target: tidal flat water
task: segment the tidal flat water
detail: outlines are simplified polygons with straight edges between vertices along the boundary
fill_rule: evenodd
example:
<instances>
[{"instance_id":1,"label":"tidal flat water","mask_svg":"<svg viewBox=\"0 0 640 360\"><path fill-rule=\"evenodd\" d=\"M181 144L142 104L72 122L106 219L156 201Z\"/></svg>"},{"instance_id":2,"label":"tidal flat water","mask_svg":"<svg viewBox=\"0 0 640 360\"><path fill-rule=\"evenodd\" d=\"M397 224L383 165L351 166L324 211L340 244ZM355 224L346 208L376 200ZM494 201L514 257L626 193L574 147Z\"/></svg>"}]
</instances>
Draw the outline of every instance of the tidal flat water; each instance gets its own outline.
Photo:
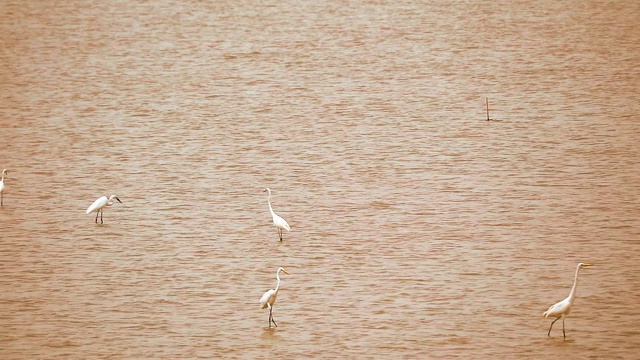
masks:
<instances>
[{"instance_id":1,"label":"tidal flat water","mask_svg":"<svg viewBox=\"0 0 640 360\"><path fill-rule=\"evenodd\" d=\"M310 358L635 359L640 348L640 242L640 148L639 1L307 1L68 1L0 0L0 169L9 168L0 219L0 359L81 359ZM549 322L541 313L569 294L578 262L595 264L582 270L574 309L566 321L566 341L559 321L548 338ZM267 328L268 311L259 308L259 297L274 285L279 266L287 268L273 312L278 328ZM84 211L97 197L116 193L123 203L106 208L102 226ZM292 227L281 243L271 221L264 187L271 187L273 207ZM489 99L493 121L486 121L485 98Z\"/></svg>"}]
</instances>

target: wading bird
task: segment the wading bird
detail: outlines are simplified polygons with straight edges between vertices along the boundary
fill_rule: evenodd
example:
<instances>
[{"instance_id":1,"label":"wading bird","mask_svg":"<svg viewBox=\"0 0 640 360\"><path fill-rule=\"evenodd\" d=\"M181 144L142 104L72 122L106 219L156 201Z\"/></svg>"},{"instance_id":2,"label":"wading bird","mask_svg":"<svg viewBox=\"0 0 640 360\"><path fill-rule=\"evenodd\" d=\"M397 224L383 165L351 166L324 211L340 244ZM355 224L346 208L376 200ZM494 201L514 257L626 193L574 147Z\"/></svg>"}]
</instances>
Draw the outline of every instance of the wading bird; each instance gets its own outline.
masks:
<instances>
[{"instance_id":1,"label":"wading bird","mask_svg":"<svg viewBox=\"0 0 640 360\"><path fill-rule=\"evenodd\" d=\"M269 308L269 328L271 328L271 323L272 321L276 328L277 326L272 314L273 306L276 300L278 294L280 283L280 272L284 272L286 274L290 274L281 266L277 271L276 276L277 280L277 284L275 289L271 289L264 293L260 300L261 308Z\"/></svg>"},{"instance_id":2,"label":"wading bird","mask_svg":"<svg viewBox=\"0 0 640 360\"><path fill-rule=\"evenodd\" d=\"M103 210L105 206L110 206L114 204L113 200L115 199L122 204L119 198L115 195L112 195L108 198L103 196L95 200L89 208L87 209L86 214L96 211L96 216L95 223L97 224L98 215L100 214L101 225L103 222L103 217L102 219Z\"/></svg>"},{"instance_id":3,"label":"wading bird","mask_svg":"<svg viewBox=\"0 0 640 360\"><path fill-rule=\"evenodd\" d=\"M562 317L563 323L563 335L565 339L566 337L564 322L564 318L570 314L573 304L575 298L579 272L581 268L586 267L592 266L592 264L583 263L579 263L576 268L575 275L574 283L570 293L568 297L561 301L553 305L543 314L544 318L553 317L557 317L551 324L548 333L549 337L553 324Z\"/></svg>"},{"instance_id":4,"label":"wading bird","mask_svg":"<svg viewBox=\"0 0 640 360\"><path fill-rule=\"evenodd\" d=\"M285 220L274 212L272 208L270 200L271 198L271 191L268 187L263 190L268 192L268 201L269 209L271 213L273 221L274 226L278 228L279 237L281 242L283 240L282 236L283 230L290 231L290 227L286 220Z\"/></svg>"},{"instance_id":5,"label":"wading bird","mask_svg":"<svg viewBox=\"0 0 640 360\"><path fill-rule=\"evenodd\" d=\"M7 169L4 169L2 173L2 177L0 181L0 206L3 206L3 194L5 186L4 183L4 179L5 175L8 175L8 173Z\"/></svg>"}]
</instances>

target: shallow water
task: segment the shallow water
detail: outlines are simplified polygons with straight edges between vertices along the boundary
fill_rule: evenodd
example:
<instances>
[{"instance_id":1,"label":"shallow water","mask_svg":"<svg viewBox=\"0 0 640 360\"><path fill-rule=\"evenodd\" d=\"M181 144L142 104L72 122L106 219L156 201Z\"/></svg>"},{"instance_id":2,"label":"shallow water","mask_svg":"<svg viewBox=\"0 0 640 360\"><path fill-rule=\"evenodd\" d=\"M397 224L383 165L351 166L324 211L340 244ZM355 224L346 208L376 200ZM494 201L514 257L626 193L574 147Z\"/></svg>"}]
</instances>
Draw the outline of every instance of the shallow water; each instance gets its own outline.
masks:
<instances>
[{"instance_id":1,"label":"shallow water","mask_svg":"<svg viewBox=\"0 0 640 360\"><path fill-rule=\"evenodd\" d=\"M0 354L3 359L52 358L426 358L633 358L640 345L638 271L640 132L637 2L468 1L281 2L77 1L61 2L5 1L0 4L0 84L0 167L9 169L0 217ZM541 318L547 307L568 295L578 261L595 265L582 271L575 308L566 321L567 339L563 340L559 321L548 339L549 319ZM268 312L259 308L260 295L274 286L277 267L288 268L273 312L279 328L267 328ZM114 193L124 202L105 209L103 226L83 212L96 197ZM293 227L280 243L270 221L264 186L273 189L273 208ZM485 97L490 99L492 121L485 121Z\"/></svg>"}]
</instances>

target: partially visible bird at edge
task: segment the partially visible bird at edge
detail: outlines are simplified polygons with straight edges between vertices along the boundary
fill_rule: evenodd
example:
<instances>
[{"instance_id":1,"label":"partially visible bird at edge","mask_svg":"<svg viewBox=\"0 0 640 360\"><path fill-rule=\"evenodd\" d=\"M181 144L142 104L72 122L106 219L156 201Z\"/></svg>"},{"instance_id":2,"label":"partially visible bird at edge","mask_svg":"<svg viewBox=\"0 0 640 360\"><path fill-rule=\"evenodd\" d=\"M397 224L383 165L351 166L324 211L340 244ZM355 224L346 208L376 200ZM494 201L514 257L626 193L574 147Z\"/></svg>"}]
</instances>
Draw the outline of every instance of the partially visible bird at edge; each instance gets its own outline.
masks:
<instances>
[{"instance_id":1,"label":"partially visible bird at edge","mask_svg":"<svg viewBox=\"0 0 640 360\"><path fill-rule=\"evenodd\" d=\"M8 177L8 170L6 169L4 169L2 173L2 177L0 181L0 206L3 206L3 197L5 186L4 182L4 178L7 174Z\"/></svg>"}]
</instances>

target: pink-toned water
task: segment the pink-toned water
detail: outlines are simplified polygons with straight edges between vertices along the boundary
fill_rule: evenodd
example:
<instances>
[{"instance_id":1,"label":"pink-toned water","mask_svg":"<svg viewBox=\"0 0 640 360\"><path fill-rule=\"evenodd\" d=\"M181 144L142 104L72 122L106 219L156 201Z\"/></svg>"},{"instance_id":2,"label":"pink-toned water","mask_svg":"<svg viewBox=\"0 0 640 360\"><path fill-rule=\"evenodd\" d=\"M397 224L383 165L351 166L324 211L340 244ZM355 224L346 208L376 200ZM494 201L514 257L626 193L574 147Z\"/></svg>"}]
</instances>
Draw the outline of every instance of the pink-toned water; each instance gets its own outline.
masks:
<instances>
[{"instance_id":1,"label":"pink-toned water","mask_svg":"<svg viewBox=\"0 0 640 360\"><path fill-rule=\"evenodd\" d=\"M355 1L60 1L4 0L0 6L0 167L9 169L0 220L0 358L9 359L363 358L634 359L640 346L640 220L640 101L638 1ZM541 313L569 294L577 262L594 263L582 272L575 308L566 321L567 339L563 341L560 321L547 338L548 320ZM279 328L267 328L268 311L259 308L260 295L274 286L277 267L287 267L274 313ZM293 228L280 243L271 223L263 187L273 189L273 207ZM124 202L105 209L103 226L83 212L95 198L113 193ZM485 97L489 98L495 122L485 120Z\"/></svg>"}]
</instances>

